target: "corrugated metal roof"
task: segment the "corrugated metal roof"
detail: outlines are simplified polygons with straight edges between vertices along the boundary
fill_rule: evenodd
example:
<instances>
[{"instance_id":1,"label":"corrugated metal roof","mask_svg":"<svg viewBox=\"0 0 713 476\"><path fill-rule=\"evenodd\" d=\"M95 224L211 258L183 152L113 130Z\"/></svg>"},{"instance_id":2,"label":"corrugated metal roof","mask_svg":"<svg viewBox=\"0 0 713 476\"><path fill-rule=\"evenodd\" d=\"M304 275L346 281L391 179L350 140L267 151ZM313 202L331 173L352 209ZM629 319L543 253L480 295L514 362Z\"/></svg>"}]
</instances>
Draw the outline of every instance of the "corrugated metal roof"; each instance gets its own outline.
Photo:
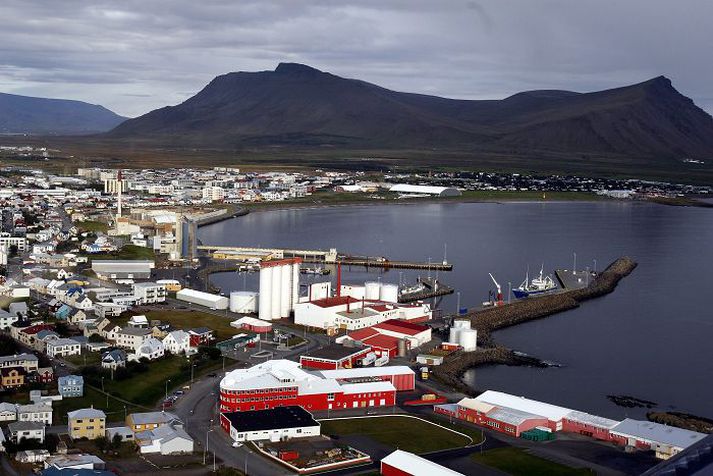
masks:
<instances>
[{"instance_id":1,"label":"corrugated metal roof","mask_svg":"<svg viewBox=\"0 0 713 476\"><path fill-rule=\"evenodd\" d=\"M477 400L486 402L498 407L512 409L545 417L552 421L559 421L574 410L558 406L525 398L526 397L512 395L506 393L489 390L476 397Z\"/></svg>"},{"instance_id":2,"label":"corrugated metal roof","mask_svg":"<svg viewBox=\"0 0 713 476\"><path fill-rule=\"evenodd\" d=\"M421 457L411 453L401 450L396 450L381 460L381 462L390 466L398 469L414 476L465 476L461 473L457 472Z\"/></svg>"},{"instance_id":3,"label":"corrugated metal roof","mask_svg":"<svg viewBox=\"0 0 713 476\"><path fill-rule=\"evenodd\" d=\"M406 374L411 375L415 375L414 371L410 368L406 366L385 366L381 367L364 367L348 369L326 370L319 371L320 374L327 378L342 379L380 376L402 375Z\"/></svg>"},{"instance_id":4,"label":"corrugated metal roof","mask_svg":"<svg viewBox=\"0 0 713 476\"><path fill-rule=\"evenodd\" d=\"M611 429L611 433L627 437L633 437L639 439L668 445L680 448L685 448L708 436L705 434L674 427L647 421L642 421L631 419L626 419L621 422Z\"/></svg>"},{"instance_id":5,"label":"corrugated metal roof","mask_svg":"<svg viewBox=\"0 0 713 476\"><path fill-rule=\"evenodd\" d=\"M569 420L589 425L600 428L610 429L619 424L618 421L578 411L571 411L565 418Z\"/></svg>"}]
</instances>

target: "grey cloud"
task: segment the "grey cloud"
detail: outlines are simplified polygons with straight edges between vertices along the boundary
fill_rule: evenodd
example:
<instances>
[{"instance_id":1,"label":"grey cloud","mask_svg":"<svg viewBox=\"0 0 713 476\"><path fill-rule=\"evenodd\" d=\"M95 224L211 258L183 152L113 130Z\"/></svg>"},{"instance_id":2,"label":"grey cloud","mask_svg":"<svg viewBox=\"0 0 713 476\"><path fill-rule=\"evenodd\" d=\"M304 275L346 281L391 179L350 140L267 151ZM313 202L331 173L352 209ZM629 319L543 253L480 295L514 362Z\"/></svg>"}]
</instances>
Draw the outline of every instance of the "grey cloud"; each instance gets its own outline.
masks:
<instances>
[{"instance_id":1,"label":"grey cloud","mask_svg":"<svg viewBox=\"0 0 713 476\"><path fill-rule=\"evenodd\" d=\"M58 2L4 0L0 5L3 32L0 44L0 86L4 92L76 99L102 104L124 115L137 115L165 105L178 103L201 88L215 76L231 71L273 69L279 61L300 61L342 76L364 79L393 89L464 98L500 98L527 89L554 88L588 91L638 82L663 73L671 78L677 88L711 111L713 64L707 59L713 46L708 24L713 16L713 2L706 0L627 0L443 0L341 1L333 0L149 1L127 0L122 2L69 0Z\"/></svg>"}]
</instances>

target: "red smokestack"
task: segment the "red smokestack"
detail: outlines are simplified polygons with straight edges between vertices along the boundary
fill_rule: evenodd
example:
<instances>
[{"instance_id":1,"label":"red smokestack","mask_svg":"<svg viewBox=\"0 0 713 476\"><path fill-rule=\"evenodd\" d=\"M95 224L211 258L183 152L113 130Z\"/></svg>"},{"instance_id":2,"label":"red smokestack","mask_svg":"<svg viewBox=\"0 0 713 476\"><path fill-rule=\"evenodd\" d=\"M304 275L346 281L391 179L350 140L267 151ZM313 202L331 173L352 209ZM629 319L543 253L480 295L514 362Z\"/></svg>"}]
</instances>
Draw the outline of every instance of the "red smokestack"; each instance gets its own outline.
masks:
<instances>
[{"instance_id":1,"label":"red smokestack","mask_svg":"<svg viewBox=\"0 0 713 476\"><path fill-rule=\"evenodd\" d=\"M336 291L337 297L341 297L341 263L338 263L337 276L337 289Z\"/></svg>"}]
</instances>

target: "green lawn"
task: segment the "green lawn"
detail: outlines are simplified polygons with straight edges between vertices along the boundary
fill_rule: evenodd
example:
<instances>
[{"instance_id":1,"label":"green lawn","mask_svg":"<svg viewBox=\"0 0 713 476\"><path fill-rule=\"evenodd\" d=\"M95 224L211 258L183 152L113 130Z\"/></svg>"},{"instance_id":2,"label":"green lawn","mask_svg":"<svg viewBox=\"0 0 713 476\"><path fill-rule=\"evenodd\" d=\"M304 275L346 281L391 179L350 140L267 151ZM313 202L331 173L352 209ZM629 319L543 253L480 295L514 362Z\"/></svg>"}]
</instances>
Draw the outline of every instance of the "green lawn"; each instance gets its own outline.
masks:
<instances>
[{"instance_id":1,"label":"green lawn","mask_svg":"<svg viewBox=\"0 0 713 476\"><path fill-rule=\"evenodd\" d=\"M483 434L481 430L477 428L464 424L460 423L455 419L451 422L447 417L443 417L436 414L426 415L420 417L426 420L431 421L451 429L465 434L471 437L476 445L478 443L483 440Z\"/></svg>"},{"instance_id":2,"label":"green lawn","mask_svg":"<svg viewBox=\"0 0 713 476\"><path fill-rule=\"evenodd\" d=\"M215 331L216 340L220 341L225 340L237 334L249 332L244 330L238 329L230 326L231 318L219 316L212 314L198 311L188 310L152 310L145 313L149 321L153 319L157 319L163 322L171 323L175 328L186 330L197 327L206 327Z\"/></svg>"},{"instance_id":3,"label":"green lawn","mask_svg":"<svg viewBox=\"0 0 713 476\"><path fill-rule=\"evenodd\" d=\"M322 434L342 436L356 434L364 435L377 442L392 447L415 453L423 453L465 446L471 443L470 439L466 437L419 419L402 416L389 416L385 417L365 418L357 418L321 421Z\"/></svg>"},{"instance_id":4,"label":"green lawn","mask_svg":"<svg viewBox=\"0 0 713 476\"><path fill-rule=\"evenodd\" d=\"M167 380L171 381L168 386L168 391L179 387L190 381L191 375L188 360L183 356L173 356L148 363L148 370L121 381L112 381L105 377L104 389L111 394L140 405L153 406L165 395L165 384ZM222 358L215 361L207 361L194 369L194 378L202 374L222 368Z\"/></svg>"},{"instance_id":5,"label":"green lawn","mask_svg":"<svg viewBox=\"0 0 713 476\"><path fill-rule=\"evenodd\" d=\"M67 412L83 408L89 408L92 406L97 409L104 411L107 415L108 421L124 421L124 403L118 401L110 397L107 399L105 395L98 391L90 387L85 385L84 396L75 398L69 398L53 403L54 414L53 412L54 423L60 425L67 423ZM138 411L143 411L137 407L131 406L127 406L127 412Z\"/></svg>"},{"instance_id":6,"label":"green lawn","mask_svg":"<svg viewBox=\"0 0 713 476\"><path fill-rule=\"evenodd\" d=\"M154 260L156 256L153 250L150 248L143 247L127 244L117 251L109 253L102 253L91 255L90 260Z\"/></svg>"},{"instance_id":7,"label":"green lawn","mask_svg":"<svg viewBox=\"0 0 713 476\"><path fill-rule=\"evenodd\" d=\"M575 469L534 456L519 448L509 447L490 450L483 453L473 453L472 458L479 463L492 467L507 473L513 476L568 476L589 475L593 474L591 470L584 468Z\"/></svg>"},{"instance_id":8,"label":"green lawn","mask_svg":"<svg viewBox=\"0 0 713 476\"><path fill-rule=\"evenodd\" d=\"M64 357L64 360L78 366L91 365L99 364L101 359L101 354L97 352L90 352L85 350L81 355L75 355Z\"/></svg>"},{"instance_id":9,"label":"green lawn","mask_svg":"<svg viewBox=\"0 0 713 476\"><path fill-rule=\"evenodd\" d=\"M96 221L90 220L75 223L78 229L82 232L102 232L106 233L109 227L107 223Z\"/></svg>"}]
</instances>

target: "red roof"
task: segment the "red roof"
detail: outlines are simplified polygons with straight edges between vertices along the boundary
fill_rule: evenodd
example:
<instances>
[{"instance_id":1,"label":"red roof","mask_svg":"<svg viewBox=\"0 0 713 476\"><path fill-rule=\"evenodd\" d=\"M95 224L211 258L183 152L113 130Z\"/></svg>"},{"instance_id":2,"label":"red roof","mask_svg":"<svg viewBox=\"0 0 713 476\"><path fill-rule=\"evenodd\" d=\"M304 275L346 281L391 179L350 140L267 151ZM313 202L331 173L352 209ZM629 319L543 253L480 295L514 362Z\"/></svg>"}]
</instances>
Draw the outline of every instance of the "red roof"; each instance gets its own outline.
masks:
<instances>
[{"instance_id":1,"label":"red roof","mask_svg":"<svg viewBox=\"0 0 713 476\"><path fill-rule=\"evenodd\" d=\"M401 333L412 336L428 330L430 328L425 325L421 325L406 321L395 319L391 319L375 325L374 328L387 330Z\"/></svg>"},{"instance_id":2,"label":"red roof","mask_svg":"<svg viewBox=\"0 0 713 476\"><path fill-rule=\"evenodd\" d=\"M354 303L360 302L359 300L355 299L350 296L339 296L337 297L329 297L317 300L311 301L311 303L322 308L326 308L344 305Z\"/></svg>"},{"instance_id":3,"label":"red roof","mask_svg":"<svg viewBox=\"0 0 713 476\"><path fill-rule=\"evenodd\" d=\"M298 257L290 258L278 260L263 261L259 264L261 268L266 268L287 265L298 264L302 262L302 258Z\"/></svg>"},{"instance_id":4,"label":"red roof","mask_svg":"<svg viewBox=\"0 0 713 476\"><path fill-rule=\"evenodd\" d=\"M376 304L374 305L370 305L369 307L374 310L378 312L384 312L392 309L383 304Z\"/></svg>"},{"instance_id":5,"label":"red roof","mask_svg":"<svg viewBox=\"0 0 713 476\"><path fill-rule=\"evenodd\" d=\"M366 345L375 348L386 350L397 349L399 339L396 337L380 334L361 341Z\"/></svg>"},{"instance_id":6,"label":"red roof","mask_svg":"<svg viewBox=\"0 0 713 476\"><path fill-rule=\"evenodd\" d=\"M371 327L366 328L357 330L348 334L349 339L357 340L361 341L362 340L380 334L376 330Z\"/></svg>"},{"instance_id":7,"label":"red roof","mask_svg":"<svg viewBox=\"0 0 713 476\"><path fill-rule=\"evenodd\" d=\"M54 329L54 326L50 324L39 324L31 326L21 329L21 333L22 332L29 335L37 334L39 332L43 330L50 330Z\"/></svg>"}]
</instances>

